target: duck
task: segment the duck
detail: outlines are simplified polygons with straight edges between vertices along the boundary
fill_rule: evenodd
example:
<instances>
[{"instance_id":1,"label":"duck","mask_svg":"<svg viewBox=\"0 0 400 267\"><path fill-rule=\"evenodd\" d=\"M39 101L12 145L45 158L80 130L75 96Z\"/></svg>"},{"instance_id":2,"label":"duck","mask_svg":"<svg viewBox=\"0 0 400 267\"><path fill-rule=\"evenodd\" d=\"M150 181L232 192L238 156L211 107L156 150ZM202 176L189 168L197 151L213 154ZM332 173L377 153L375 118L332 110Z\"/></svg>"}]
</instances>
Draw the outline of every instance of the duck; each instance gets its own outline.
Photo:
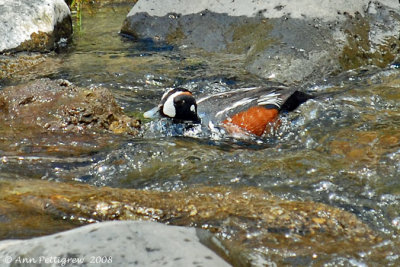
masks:
<instances>
[{"instance_id":1,"label":"duck","mask_svg":"<svg viewBox=\"0 0 400 267\"><path fill-rule=\"evenodd\" d=\"M314 97L297 89L292 89L285 86L274 86L272 87L257 87L241 88L225 92L203 96L196 99L192 92L184 88L174 88L170 89L162 95L159 105L148 111L143 114L144 118L153 119L157 117L165 117L171 119L176 123L189 123L206 125L211 128L218 127L222 127L230 134L242 132L257 136L261 136L269 129L269 126L277 122L280 113L293 111L303 103Z\"/></svg>"}]
</instances>

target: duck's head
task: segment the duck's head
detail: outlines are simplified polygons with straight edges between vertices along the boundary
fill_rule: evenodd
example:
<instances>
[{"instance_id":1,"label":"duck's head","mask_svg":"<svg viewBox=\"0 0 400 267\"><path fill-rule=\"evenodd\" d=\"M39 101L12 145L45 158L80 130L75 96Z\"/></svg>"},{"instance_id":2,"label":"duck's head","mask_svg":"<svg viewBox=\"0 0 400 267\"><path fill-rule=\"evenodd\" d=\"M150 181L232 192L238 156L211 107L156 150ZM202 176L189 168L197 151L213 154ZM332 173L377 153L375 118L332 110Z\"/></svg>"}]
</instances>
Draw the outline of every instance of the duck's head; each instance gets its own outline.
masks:
<instances>
[{"instance_id":1,"label":"duck's head","mask_svg":"<svg viewBox=\"0 0 400 267\"><path fill-rule=\"evenodd\" d=\"M195 99L190 91L186 89L180 88L176 88L170 90L163 95L161 99L160 104L154 108L144 113L144 118L155 118L160 115L161 116L171 118L177 122L183 122L190 121L199 124L200 120L197 114L197 104Z\"/></svg>"}]
</instances>

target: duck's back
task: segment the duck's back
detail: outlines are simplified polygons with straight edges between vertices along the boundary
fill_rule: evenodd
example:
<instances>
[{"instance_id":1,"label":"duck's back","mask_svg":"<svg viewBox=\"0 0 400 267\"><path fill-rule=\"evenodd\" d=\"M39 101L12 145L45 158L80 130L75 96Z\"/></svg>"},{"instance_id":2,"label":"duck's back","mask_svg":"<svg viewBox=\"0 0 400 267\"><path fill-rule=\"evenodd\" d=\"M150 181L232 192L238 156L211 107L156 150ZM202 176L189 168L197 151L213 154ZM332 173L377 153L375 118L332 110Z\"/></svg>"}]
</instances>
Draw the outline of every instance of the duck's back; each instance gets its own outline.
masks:
<instances>
[{"instance_id":1,"label":"duck's back","mask_svg":"<svg viewBox=\"0 0 400 267\"><path fill-rule=\"evenodd\" d=\"M231 118L235 115L246 111L255 107L262 107L268 109L274 109L279 111L286 102L287 100L296 90L290 89L286 87L280 86L278 87L267 87L269 88L259 87L243 88L232 91L201 97L197 102L199 116L204 124L208 124L210 121L215 124L218 124Z\"/></svg>"}]
</instances>

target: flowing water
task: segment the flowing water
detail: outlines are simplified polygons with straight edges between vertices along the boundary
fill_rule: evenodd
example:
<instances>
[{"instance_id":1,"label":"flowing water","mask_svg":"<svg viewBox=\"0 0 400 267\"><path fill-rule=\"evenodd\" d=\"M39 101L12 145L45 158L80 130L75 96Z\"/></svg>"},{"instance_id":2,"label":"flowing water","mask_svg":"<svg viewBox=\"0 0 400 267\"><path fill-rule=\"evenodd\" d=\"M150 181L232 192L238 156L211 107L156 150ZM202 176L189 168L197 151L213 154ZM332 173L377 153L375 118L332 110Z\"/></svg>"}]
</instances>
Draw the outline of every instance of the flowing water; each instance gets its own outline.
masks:
<instances>
[{"instance_id":1,"label":"flowing water","mask_svg":"<svg viewBox=\"0 0 400 267\"><path fill-rule=\"evenodd\" d=\"M288 200L310 200L341 208L354 214L382 237L381 246L388 246L389 251L399 246L400 221L400 70L398 65L394 64L384 69L368 68L347 72L328 80L302 86L302 90L317 96L294 112L282 115L279 128L258 139L236 140L199 129L188 129L172 125L167 121L145 121L139 137L121 136L113 138L108 148L71 156L64 153L48 154L28 148L36 145L25 140L13 145L19 149L4 152L0 169L3 177L20 179L35 178L62 181L77 181L93 185L165 191L182 190L198 184L210 186L222 185L228 187L254 186ZM266 82L249 74L240 68L241 58L207 57L199 51L190 51L184 47L179 48L148 42L135 42L117 34L130 7L121 5L99 9L94 13L84 11L80 28L76 24L72 47L56 56L60 66L46 72L44 76L52 78L63 78L83 87L100 85L110 89L119 103L129 115L139 115L157 104L165 88L179 85L192 90L195 95L221 92L236 88L262 85ZM400 263L400 251L393 250L379 263L396 265ZM327 262L362 266L362 262L344 260L333 255Z\"/></svg>"}]
</instances>

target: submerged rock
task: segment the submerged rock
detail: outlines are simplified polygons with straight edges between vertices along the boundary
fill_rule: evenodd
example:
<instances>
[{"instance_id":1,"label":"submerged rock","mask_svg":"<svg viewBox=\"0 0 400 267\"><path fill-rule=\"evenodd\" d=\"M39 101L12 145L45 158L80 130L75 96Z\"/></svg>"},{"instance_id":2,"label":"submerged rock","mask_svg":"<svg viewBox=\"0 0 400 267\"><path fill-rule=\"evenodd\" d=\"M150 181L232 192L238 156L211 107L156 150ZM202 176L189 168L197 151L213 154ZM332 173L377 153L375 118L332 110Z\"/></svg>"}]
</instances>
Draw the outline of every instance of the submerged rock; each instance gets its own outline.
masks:
<instances>
[{"instance_id":1,"label":"submerged rock","mask_svg":"<svg viewBox=\"0 0 400 267\"><path fill-rule=\"evenodd\" d=\"M398 4L388 0L374 1L359 0L355 1L321 1L317 4L312 0L292 1L234 1L226 0L217 2L204 0L193 6L192 1L170 0L160 2L155 0L144 0L138 2L129 13L120 32L141 39L150 39L157 42L167 42L181 47L200 48L212 54L221 53L245 56L241 66L253 74L283 82L290 83L307 79L315 80L345 70L369 64L384 66L393 61L400 49L400 42L398 38L398 30L400 23Z\"/></svg>"},{"instance_id":2,"label":"submerged rock","mask_svg":"<svg viewBox=\"0 0 400 267\"><path fill-rule=\"evenodd\" d=\"M46 132L94 133L108 130L115 133L125 133L136 134L140 122L127 116L117 104L110 91L104 88L98 87L87 89L77 87L65 80L60 80L41 79L27 83L15 86L4 87L0 94L0 128L5 132L12 132L14 135L19 133L24 134L25 131L41 133Z\"/></svg>"},{"instance_id":3,"label":"submerged rock","mask_svg":"<svg viewBox=\"0 0 400 267\"><path fill-rule=\"evenodd\" d=\"M0 80L2 80L10 78L14 75L21 71L29 69L34 67L45 61L45 56L38 53L32 54L23 54L8 56L0 55Z\"/></svg>"},{"instance_id":4,"label":"submerged rock","mask_svg":"<svg viewBox=\"0 0 400 267\"><path fill-rule=\"evenodd\" d=\"M55 56L55 53L26 52L21 52L5 55L0 55L0 88L3 84L7 84L11 81L18 81L18 83L23 83L34 79L38 77L49 76L53 74L59 70L63 63L61 58Z\"/></svg>"},{"instance_id":5,"label":"submerged rock","mask_svg":"<svg viewBox=\"0 0 400 267\"><path fill-rule=\"evenodd\" d=\"M72 24L70 11L64 0L0 0L0 36L3 36L0 40L0 53L8 52L27 51L36 51L43 52L52 50L56 47L58 42L65 42L72 35Z\"/></svg>"},{"instance_id":6,"label":"submerged rock","mask_svg":"<svg viewBox=\"0 0 400 267\"><path fill-rule=\"evenodd\" d=\"M0 201L15 206L15 210L27 210L41 212L45 216L83 223L110 220L151 220L176 225L193 226L214 232L231 250L239 249L243 252L268 248L279 254L289 251L297 255L344 253L350 255L356 254L361 250L371 248L380 238L366 225L360 221L351 213L319 203L282 200L264 191L254 188L196 187L178 192L167 192L132 190L103 187L97 188L81 184L67 184L36 180L26 181L13 181L1 180L0 185ZM248 260L246 255L235 254L232 250L227 256L234 263ZM13 217L5 215L8 221L2 225L13 224Z\"/></svg>"},{"instance_id":7,"label":"submerged rock","mask_svg":"<svg viewBox=\"0 0 400 267\"><path fill-rule=\"evenodd\" d=\"M88 265L113 266L125 266L129 265L146 266L231 266L208 248L201 244L194 228L170 226L152 222L108 222L93 224L69 231L56 234L49 236L36 238L28 240L8 240L0 242L0 259L13 259L8 262L3 262L2 266L13 266L26 260L34 260L42 266L77 266Z\"/></svg>"}]
</instances>

